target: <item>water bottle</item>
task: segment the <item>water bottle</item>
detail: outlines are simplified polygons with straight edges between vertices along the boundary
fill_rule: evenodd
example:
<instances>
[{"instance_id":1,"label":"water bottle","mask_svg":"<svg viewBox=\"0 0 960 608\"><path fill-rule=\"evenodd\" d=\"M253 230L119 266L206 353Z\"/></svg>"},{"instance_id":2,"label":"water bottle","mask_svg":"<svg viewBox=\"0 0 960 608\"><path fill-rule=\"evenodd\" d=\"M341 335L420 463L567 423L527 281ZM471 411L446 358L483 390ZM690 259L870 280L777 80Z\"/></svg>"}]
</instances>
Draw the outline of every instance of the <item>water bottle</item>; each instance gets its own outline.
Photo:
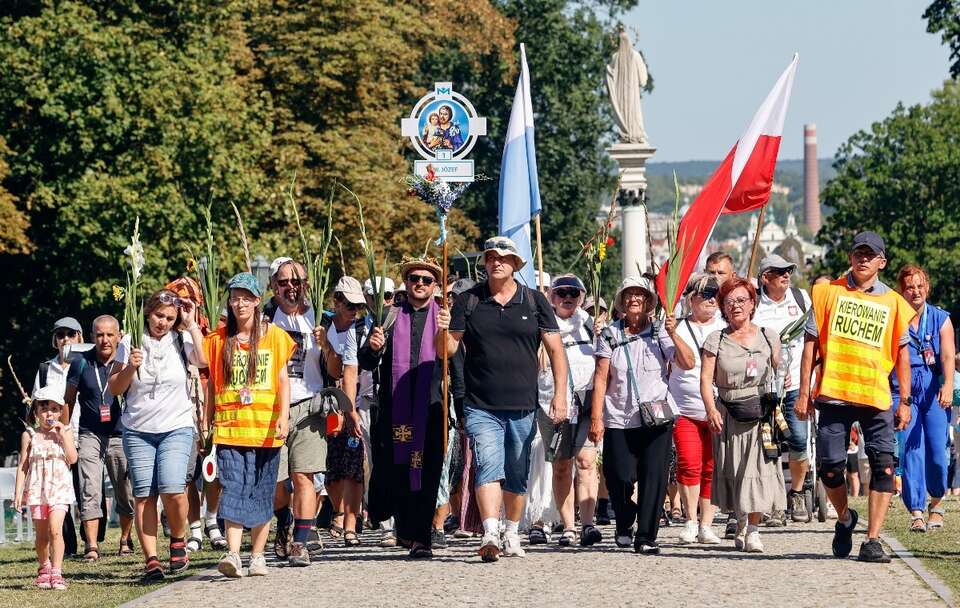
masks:
<instances>
[{"instance_id":1,"label":"water bottle","mask_svg":"<svg viewBox=\"0 0 960 608\"><path fill-rule=\"evenodd\" d=\"M360 443L358 437L352 436L348 438L346 443L348 448L353 449L358 448Z\"/></svg>"}]
</instances>

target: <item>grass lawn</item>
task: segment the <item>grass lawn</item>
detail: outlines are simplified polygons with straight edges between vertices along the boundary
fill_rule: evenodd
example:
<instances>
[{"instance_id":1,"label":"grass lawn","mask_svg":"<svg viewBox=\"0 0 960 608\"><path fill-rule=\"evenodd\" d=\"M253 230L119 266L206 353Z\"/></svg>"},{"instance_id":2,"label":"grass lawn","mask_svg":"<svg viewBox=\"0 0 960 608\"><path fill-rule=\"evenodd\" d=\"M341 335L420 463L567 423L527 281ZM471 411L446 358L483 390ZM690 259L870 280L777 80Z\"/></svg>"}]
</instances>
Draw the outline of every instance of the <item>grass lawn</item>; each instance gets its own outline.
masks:
<instances>
[{"instance_id":1,"label":"grass lawn","mask_svg":"<svg viewBox=\"0 0 960 608\"><path fill-rule=\"evenodd\" d=\"M923 562L924 566L941 579L952 591L955 599L960 600L960 501L956 496L945 497L943 504L947 511L944 528L937 531L922 533L909 532L910 517L900 498L893 498L884 526L884 533L895 537L915 556ZM866 500L862 498L851 502L859 513L866 515L867 509Z\"/></svg>"},{"instance_id":2,"label":"grass lawn","mask_svg":"<svg viewBox=\"0 0 960 608\"><path fill-rule=\"evenodd\" d=\"M185 573L176 577L169 577L163 582L147 585L139 583L144 563L142 554L138 551L131 556L119 557L115 553L119 545L119 528L110 528L102 545L103 556L99 562L90 565L78 559L66 559L63 568L68 587L66 591L40 590L33 586L38 566L32 542L12 543L12 534L5 545L0 545L0 606L7 607L40 608L69 606L73 608L110 608L140 596L173 581L190 576L199 570L216 564L220 554L209 550L209 545L205 545L206 550L191 554L190 566ZM168 541L160 535L160 560L166 565L169 555L167 548Z\"/></svg>"}]
</instances>

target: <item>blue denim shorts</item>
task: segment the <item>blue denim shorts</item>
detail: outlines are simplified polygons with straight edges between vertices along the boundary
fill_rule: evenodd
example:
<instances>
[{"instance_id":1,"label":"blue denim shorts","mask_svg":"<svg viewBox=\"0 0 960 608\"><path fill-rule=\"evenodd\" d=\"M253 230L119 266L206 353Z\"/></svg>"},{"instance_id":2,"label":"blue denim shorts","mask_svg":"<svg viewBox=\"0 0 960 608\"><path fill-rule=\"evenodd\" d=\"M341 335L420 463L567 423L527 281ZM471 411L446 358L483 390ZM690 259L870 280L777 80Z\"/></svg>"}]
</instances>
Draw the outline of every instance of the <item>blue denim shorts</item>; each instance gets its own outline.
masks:
<instances>
[{"instance_id":1,"label":"blue denim shorts","mask_svg":"<svg viewBox=\"0 0 960 608\"><path fill-rule=\"evenodd\" d=\"M471 442L474 461L476 465L475 487L494 482L503 481L503 490L516 494L525 494L530 470L530 448L535 432L535 409L525 410L490 410L478 408L465 403L464 408L464 429Z\"/></svg>"},{"instance_id":2,"label":"blue denim shorts","mask_svg":"<svg viewBox=\"0 0 960 608\"><path fill-rule=\"evenodd\" d=\"M799 420L795 413L795 404L799 394L799 389L787 392L784 397L783 404L783 414L786 420L789 430L790 435L787 441L790 460L800 462L808 459L807 448L807 444L809 433L809 422L804 420Z\"/></svg>"},{"instance_id":3,"label":"blue denim shorts","mask_svg":"<svg viewBox=\"0 0 960 608\"><path fill-rule=\"evenodd\" d=\"M160 494L175 494L184 492L186 486L188 469L195 435L193 427L185 427L162 433L148 433L125 429L123 433L123 448L127 461L129 475L134 497L143 498Z\"/></svg>"}]
</instances>

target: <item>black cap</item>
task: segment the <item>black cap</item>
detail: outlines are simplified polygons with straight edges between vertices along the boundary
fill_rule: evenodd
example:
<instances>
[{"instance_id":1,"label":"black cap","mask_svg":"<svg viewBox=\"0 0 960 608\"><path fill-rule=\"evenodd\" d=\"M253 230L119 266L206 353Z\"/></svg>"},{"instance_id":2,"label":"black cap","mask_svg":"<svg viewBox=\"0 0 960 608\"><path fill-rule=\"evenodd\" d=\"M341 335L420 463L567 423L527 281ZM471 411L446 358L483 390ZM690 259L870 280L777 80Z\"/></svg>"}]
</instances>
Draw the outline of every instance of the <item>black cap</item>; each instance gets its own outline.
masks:
<instances>
[{"instance_id":1,"label":"black cap","mask_svg":"<svg viewBox=\"0 0 960 608\"><path fill-rule=\"evenodd\" d=\"M883 238L877 233L870 231L864 231L859 233L854 237L851 251L863 246L869 247L875 253L885 257L885 244Z\"/></svg>"}]
</instances>

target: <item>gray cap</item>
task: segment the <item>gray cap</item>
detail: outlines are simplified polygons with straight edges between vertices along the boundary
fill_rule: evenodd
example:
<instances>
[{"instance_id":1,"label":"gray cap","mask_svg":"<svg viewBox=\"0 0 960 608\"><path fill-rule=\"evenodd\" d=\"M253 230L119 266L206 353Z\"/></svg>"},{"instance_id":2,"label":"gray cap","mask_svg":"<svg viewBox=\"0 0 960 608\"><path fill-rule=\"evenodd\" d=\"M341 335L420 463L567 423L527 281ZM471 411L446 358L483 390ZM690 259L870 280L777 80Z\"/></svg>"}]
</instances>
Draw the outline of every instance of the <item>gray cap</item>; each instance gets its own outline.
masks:
<instances>
[{"instance_id":1,"label":"gray cap","mask_svg":"<svg viewBox=\"0 0 960 608\"><path fill-rule=\"evenodd\" d=\"M779 255L775 254L769 254L761 260L759 268L759 274L761 275L767 271L773 269L788 269L792 272L796 270L797 265L789 262Z\"/></svg>"},{"instance_id":2,"label":"gray cap","mask_svg":"<svg viewBox=\"0 0 960 608\"><path fill-rule=\"evenodd\" d=\"M334 291L341 294L346 301L352 304L366 304L366 303L360 282L355 278L348 276L343 276L336 285Z\"/></svg>"},{"instance_id":3,"label":"gray cap","mask_svg":"<svg viewBox=\"0 0 960 608\"><path fill-rule=\"evenodd\" d=\"M55 331L59 328L64 328L73 330L79 332L83 331L79 323L75 318L71 317L63 317L55 322L53 330Z\"/></svg>"}]
</instances>

